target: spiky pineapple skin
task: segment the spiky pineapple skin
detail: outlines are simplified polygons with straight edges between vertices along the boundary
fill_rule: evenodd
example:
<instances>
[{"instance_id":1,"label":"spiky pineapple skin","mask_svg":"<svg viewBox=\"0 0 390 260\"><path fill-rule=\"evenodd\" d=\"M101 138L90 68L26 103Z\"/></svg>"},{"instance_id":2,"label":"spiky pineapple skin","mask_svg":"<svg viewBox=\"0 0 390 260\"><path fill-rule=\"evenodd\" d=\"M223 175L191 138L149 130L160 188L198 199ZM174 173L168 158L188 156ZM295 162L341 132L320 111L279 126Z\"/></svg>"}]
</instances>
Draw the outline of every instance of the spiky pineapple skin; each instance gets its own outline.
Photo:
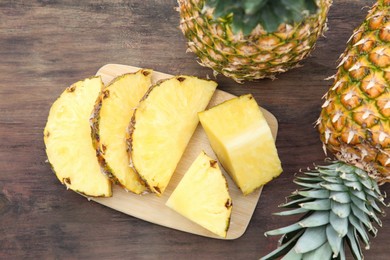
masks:
<instances>
[{"instance_id":1,"label":"spiky pineapple skin","mask_svg":"<svg viewBox=\"0 0 390 260\"><path fill-rule=\"evenodd\" d=\"M217 20L213 19L213 10L205 8L205 4L206 0L178 0L181 20L180 27L188 42L188 50L195 53L199 57L201 65L212 68L215 74L220 73L239 82L246 80L253 80L265 78L275 78L276 74L286 71L297 66L299 62L309 55L319 37L326 29L326 22L327 14L332 2L331 0L318 0L317 4L319 8L316 14L308 16L303 22L296 24L281 24L276 32L271 33L267 32L259 25L253 30L251 34L245 36L241 33L235 35L227 22L220 19Z\"/></svg>"},{"instance_id":2,"label":"spiky pineapple skin","mask_svg":"<svg viewBox=\"0 0 390 260\"><path fill-rule=\"evenodd\" d=\"M390 0L382 0L373 5L363 23L354 32L350 39L346 49L340 58L340 63L332 86L326 95L320 116L318 120L318 127L322 141L328 150L335 154L338 159L353 163L365 169L381 184L390 181L390 95L389 91L390 75Z\"/></svg>"},{"instance_id":3,"label":"spiky pineapple skin","mask_svg":"<svg viewBox=\"0 0 390 260\"><path fill-rule=\"evenodd\" d=\"M125 111L126 115L123 115L123 111L118 111L116 115L110 115L105 112L105 116L115 117L115 116L120 115L120 120L125 120L120 122L116 121L115 127L124 123L128 125L128 120L131 120L132 113L136 106L130 105L129 101L124 103L123 98L119 94L115 92L115 88L121 88L116 84L123 80L129 81L128 79L136 80L136 76L143 77L146 79L151 77L152 70L148 69L141 69L136 72L123 74L115 78L104 88L96 101L90 120L92 132L91 133L94 147L95 147L98 160L103 172L112 182L121 186L128 191L138 194L145 192L146 188L142 180L129 168L127 176L123 176L123 171L119 179L117 170L122 169L111 160L107 160L106 155L107 149L114 149L107 147L107 140L103 140L101 139L103 133L103 139L106 139L108 133L110 136L113 132L117 134L119 133L112 128L110 132L107 128L107 123L103 121L103 125L106 129L102 133L101 130L102 120L101 116L103 103L106 107L108 105L106 99L110 99L113 91L114 99L118 102L123 102L120 106L123 110L127 106L129 111ZM133 102L136 102L143 97L149 86L142 86L142 84L136 85L134 82L126 87L127 92L133 91L133 93L126 93L126 95L130 95L134 98ZM123 135L127 135L127 126L123 131ZM132 89L135 85L138 89ZM125 137L123 142L126 142ZM114 146L119 144L115 143Z\"/></svg>"}]
</instances>

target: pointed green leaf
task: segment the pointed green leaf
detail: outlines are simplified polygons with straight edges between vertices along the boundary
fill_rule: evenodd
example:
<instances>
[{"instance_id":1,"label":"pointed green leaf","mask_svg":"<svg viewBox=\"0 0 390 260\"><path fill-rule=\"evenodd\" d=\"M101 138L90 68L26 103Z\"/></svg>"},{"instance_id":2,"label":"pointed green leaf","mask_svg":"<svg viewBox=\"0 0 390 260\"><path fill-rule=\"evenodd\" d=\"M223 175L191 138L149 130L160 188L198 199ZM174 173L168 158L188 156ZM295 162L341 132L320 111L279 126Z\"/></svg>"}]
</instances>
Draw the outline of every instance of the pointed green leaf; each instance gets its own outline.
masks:
<instances>
[{"instance_id":1,"label":"pointed green leaf","mask_svg":"<svg viewBox=\"0 0 390 260\"><path fill-rule=\"evenodd\" d=\"M362 252L358 241L356 237L356 233L353 230L353 228L350 228L347 234L347 242L349 245L351 249L352 254L354 255L355 259L360 260L364 259L363 258Z\"/></svg>"},{"instance_id":2,"label":"pointed green leaf","mask_svg":"<svg viewBox=\"0 0 390 260\"><path fill-rule=\"evenodd\" d=\"M330 194L331 193L327 190L321 189L322 190L317 190L299 191L298 193L299 195L310 198L323 199L329 198Z\"/></svg>"},{"instance_id":3,"label":"pointed green leaf","mask_svg":"<svg viewBox=\"0 0 390 260\"><path fill-rule=\"evenodd\" d=\"M355 217L357 217L368 229L372 229L372 225L371 222L368 217L366 213L357 207L353 204L351 204L351 209Z\"/></svg>"},{"instance_id":4,"label":"pointed green leaf","mask_svg":"<svg viewBox=\"0 0 390 260\"><path fill-rule=\"evenodd\" d=\"M328 225L326 229L327 240L332 250L333 254L333 258L337 257L339 255L341 246L342 246L342 237L340 237L338 232L333 229L332 225Z\"/></svg>"},{"instance_id":5,"label":"pointed green leaf","mask_svg":"<svg viewBox=\"0 0 390 260\"><path fill-rule=\"evenodd\" d=\"M297 253L306 253L308 252L316 249L326 242L326 228L323 226L319 227L315 227L307 228L303 235L299 238L294 248Z\"/></svg>"},{"instance_id":6,"label":"pointed green leaf","mask_svg":"<svg viewBox=\"0 0 390 260\"><path fill-rule=\"evenodd\" d=\"M298 208L296 209L290 210L274 213L273 214L273 215L282 216L287 216L292 215L305 213L309 211L310 210L302 208Z\"/></svg>"},{"instance_id":7,"label":"pointed green leaf","mask_svg":"<svg viewBox=\"0 0 390 260\"><path fill-rule=\"evenodd\" d=\"M255 13L260 9L266 4L267 4L268 0L255 0L250 1L243 1L243 6L246 14L253 14Z\"/></svg>"},{"instance_id":8,"label":"pointed green leaf","mask_svg":"<svg viewBox=\"0 0 390 260\"><path fill-rule=\"evenodd\" d=\"M348 219L349 219L349 221L357 232L361 235L360 236L365 244L366 244L366 249L369 249L369 238L367 233L364 227L360 221L353 215L350 215Z\"/></svg>"},{"instance_id":9,"label":"pointed green leaf","mask_svg":"<svg viewBox=\"0 0 390 260\"><path fill-rule=\"evenodd\" d=\"M280 235L294 231L302 228L300 224L299 226L299 223L295 223L288 226L272 230L265 232L265 236L272 235Z\"/></svg>"},{"instance_id":10,"label":"pointed green leaf","mask_svg":"<svg viewBox=\"0 0 390 260\"><path fill-rule=\"evenodd\" d=\"M364 190L362 190L366 193L366 197L368 195L374 198L380 198L381 196L381 195L376 193L372 188L372 190L370 189L364 188Z\"/></svg>"},{"instance_id":11,"label":"pointed green leaf","mask_svg":"<svg viewBox=\"0 0 390 260\"><path fill-rule=\"evenodd\" d=\"M338 177L334 177L322 176L322 179L329 183L340 184L344 183L343 182L342 179L341 179Z\"/></svg>"},{"instance_id":12,"label":"pointed green leaf","mask_svg":"<svg viewBox=\"0 0 390 260\"><path fill-rule=\"evenodd\" d=\"M301 230L295 236L290 239L287 243L283 244L279 247L265 256L264 256L259 260L275 259L284 255L293 248L293 247L298 239L303 233L305 231Z\"/></svg>"},{"instance_id":13,"label":"pointed green leaf","mask_svg":"<svg viewBox=\"0 0 390 260\"><path fill-rule=\"evenodd\" d=\"M304 197L299 199L293 200L292 200L283 204L279 205L279 207L290 208L294 208L299 207L299 204L303 202L307 202L313 200L312 198L306 198Z\"/></svg>"},{"instance_id":14,"label":"pointed green leaf","mask_svg":"<svg viewBox=\"0 0 390 260\"><path fill-rule=\"evenodd\" d=\"M382 222L375 213L371 206L367 205L366 207L368 212L369 212L368 214L369 218L373 221L378 225L381 227L382 227Z\"/></svg>"},{"instance_id":15,"label":"pointed green leaf","mask_svg":"<svg viewBox=\"0 0 390 260\"><path fill-rule=\"evenodd\" d=\"M320 177L303 177L299 176L295 178L296 180L301 181L307 183L314 183L321 182L324 180Z\"/></svg>"},{"instance_id":16,"label":"pointed green leaf","mask_svg":"<svg viewBox=\"0 0 390 260\"><path fill-rule=\"evenodd\" d=\"M346 181L358 181L358 177L355 174L343 172L344 173L340 174L340 178Z\"/></svg>"},{"instance_id":17,"label":"pointed green leaf","mask_svg":"<svg viewBox=\"0 0 390 260\"><path fill-rule=\"evenodd\" d=\"M330 199L332 199L334 201L341 203L349 203L351 200L350 196L348 192L339 192L333 191L331 192L330 193Z\"/></svg>"},{"instance_id":18,"label":"pointed green leaf","mask_svg":"<svg viewBox=\"0 0 390 260\"><path fill-rule=\"evenodd\" d=\"M348 231L348 219L347 217L341 218L337 216L334 212L331 212L330 215L330 223L333 228L338 235L340 237L344 237Z\"/></svg>"},{"instance_id":19,"label":"pointed green leaf","mask_svg":"<svg viewBox=\"0 0 390 260\"><path fill-rule=\"evenodd\" d=\"M354 196L351 196L352 203L358 208L360 209L367 214L369 214L370 216L371 212L365 207L367 206L367 202L359 199Z\"/></svg>"},{"instance_id":20,"label":"pointed green leaf","mask_svg":"<svg viewBox=\"0 0 390 260\"><path fill-rule=\"evenodd\" d=\"M337 216L341 218L347 218L351 211L350 204L348 203L339 203L335 201L331 201L331 209L333 213L337 215Z\"/></svg>"},{"instance_id":21,"label":"pointed green leaf","mask_svg":"<svg viewBox=\"0 0 390 260\"><path fill-rule=\"evenodd\" d=\"M308 176L316 177L320 176L320 173L319 172L311 171L305 172L307 171L304 172L302 173Z\"/></svg>"},{"instance_id":22,"label":"pointed green leaf","mask_svg":"<svg viewBox=\"0 0 390 260\"><path fill-rule=\"evenodd\" d=\"M360 178L359 182L365 187L368 189L373 189L374 185L373 186L372 180L371 178L367 176L367 178Z\"/></svg>"},{"instance_id":23,"label":"pointed green leaf","mask_svg":"<svg viewBox=\"0 0 390 260\"><path fill-rule=\"evenodd\" d=\"M368 205L369 205L377 212L381 214L384 214L384 211L377 205L375 200L371 197L369 197L368 200Z\"/></svg>"},{"instance_id":24,"label":"pointed green leaf","mask_svg":"<svg viewBox=\"0 0 390 260\"><path fill-rule=\"evenodd\" d=\"M329 184L323 183L321 184L320 185L320 186L328 190L335 191L348 191L348 187L343 184Z\"/></svg>"},{"instance_id":25,"label":"pointed green leaf","mask_svg":"<svg viewBox=\"0 0 390 260\"><path fill-rule=\"evenodd\" d=\"M314 183L316 184L301 182L294 180L293 182L300 186L308 188L317 189L322 189L322 187L320 183Z\"/></svg>"},{"instance_id":26,"label":"pointed green leaf","mask_svg":"<svg viewBox=\"0 0 390 260\"><path fill-rule=\"evenodd\" d=\"M331 259L332 254L332 250L329 244L330 243L325 243L317 249L304 254L302 259L304 260L323 259Z\"/></svg>"},{"instance_id":27,"label":"pointed green leaf","mask_svg":"<svg viewBox=\"0 0 390 260\"><path fill-rule=\"evenodd\" d=\"M359 182L345 182L344 185L353 189L354 190L356 190L361 191L363 188L362 184Z\"/></svg>"},{"instance_id":28,"label":"pointed green leaf","mask_svg":"<svg viewBox=\"0 0 390 260\"><path fill-rule=\"evenodd\" d=\"M331 208L331 204L330 200L326 199L317 199L317 200L310 202L308 202L300 204L301 207L306 209L313 210L330 210Z\"/></svg>"},{"instance_id":29,"label":"pointed green leaf","mask_svg":"<svg viewBox=\"0 0 390 260\"><path fill-rule=\"evenodd\" d=\"M355 190L351 191L350 191L352 195L360 199L365 201L366 199L366 193L365 195L364 191L360 191Z\"/></svg>"},{"instance_id":30,"label":"pointed green leaf","mask_svg":"<svg viewBox=\"0 0 390 260\"><path fill-rule=\"evenodd\" d=\"M299 221L299 224L303 227L315 227L324 225L329 223L329 211L317 211L315 212L306 218L302 219L304 220Z\"/></svg>"},{"instance_id":31,"label":"pointed green leaf","mask_svg":"<svg viewBox=\"0 0 390 260\"><path fill-rule=\"evenodd\" d=\"M302 258L302 254L298 253L294 250L294 248L290 250L282 259L283 260L301 260Z\"/></svg>"}]
</instances>

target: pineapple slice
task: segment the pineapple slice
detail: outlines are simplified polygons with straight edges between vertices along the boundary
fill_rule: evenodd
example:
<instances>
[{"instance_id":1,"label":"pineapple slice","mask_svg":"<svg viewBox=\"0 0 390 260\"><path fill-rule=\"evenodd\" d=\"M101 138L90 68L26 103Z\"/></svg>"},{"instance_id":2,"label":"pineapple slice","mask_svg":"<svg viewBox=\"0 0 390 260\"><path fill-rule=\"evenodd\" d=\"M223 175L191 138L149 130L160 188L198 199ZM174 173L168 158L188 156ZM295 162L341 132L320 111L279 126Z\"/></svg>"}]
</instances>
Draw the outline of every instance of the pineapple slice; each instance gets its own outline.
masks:
<instances>
[{"instance_id":1,"label":"pineapple slice","mask_svg":"<svg viewBox=\"0 0 390 260\"><path fill-rule=\"evenodd\" d=\"M204 80L189 76L177 76L172 78L162 81L153 86L140 103L134 114L130 125L129 150L130 162L133 168L145 182L150 190L160 196L164 192L189 141L199 122L197 113L205 109L211 98L217 86L215 82L208 80Z\"/></svg>"},{"instance_id":2,"label":"pineapple slice","mask_svg":"<svg viewBox=\"0 0 390 260\"><path fill-rule=\"evenodd\" d=\"M220 170L217 162L209 157L203 152L202 152L193 163L167 201L166 205L185 217L207 229L217 235L225 238L229 227L232 208L232 200L229 194L227 181Z\"/></svg>"},{"instance_id":3,"label":"pineapple slice","mask_svg":"<svg viewBox=\"0 0 390 260\"><path fill-rule=\"evenodd\" d=\"M103 91L97 101L92 119L93 137L96 151L103 171L110 179L119 184L127 190L139 194L145 191L146 189L139 177L129 166L129 162L127 152L127 129L135 108L150 86L151 84L151 70L144 69L136 72L122 75L114 79Z\"/></svg>"},{"instance_id":4,"label":"pineapple slice","mask_svg":"<svg viewBox=\"0 0 390 260\"><path fill-rule=\"evenodd\" d=\"M199 113L200 121L207 135L213 149L222 165L226 170L245 196L279 175L282 171L281 165L270 129L254 98L250 95L244 95L227 101L208 110Z\"/></svg>"},{"instance_id":5,"label":"pineapple slice","mask_svg":"<svg viewBox=\"0 0 390 260\"><path fill-rule=\"evenodd\" d=\"M88 196L95 196L108 197L112 195L111 183L101 172L96 153L92 143L89 119L96 100L103 86L103 84L100 77L92 77L76 83L67 88L53 104L50 110L47 123L44 132L44 139L48 159L58 179L70 189Z\"/></svg>"}]
</instances>

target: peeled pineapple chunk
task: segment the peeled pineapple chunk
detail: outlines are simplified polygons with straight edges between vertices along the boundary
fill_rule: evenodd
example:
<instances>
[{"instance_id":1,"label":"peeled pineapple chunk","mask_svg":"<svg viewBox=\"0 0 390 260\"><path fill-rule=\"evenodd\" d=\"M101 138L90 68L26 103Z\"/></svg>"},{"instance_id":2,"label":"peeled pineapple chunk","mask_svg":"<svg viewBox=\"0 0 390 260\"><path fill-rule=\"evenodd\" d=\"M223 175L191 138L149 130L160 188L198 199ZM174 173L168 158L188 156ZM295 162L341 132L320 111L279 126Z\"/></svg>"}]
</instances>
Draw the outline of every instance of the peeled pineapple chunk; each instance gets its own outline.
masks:
<instances>
[{"instance_id":1,"label":"peeled pineapple chunk","mask_svg":"<svg viewBox=\"0 0 390 260\"><path fill-rule=\"evenodd\" d=\"M47 123L44 132L44 140L46 147L46 152L50 163L59 180L70 189L88 196L96 196L107 197L112 196L111 183L101 172L100 168L92 142L89 120L96 100L103 86L103 84L100 77L93 77L78 82L67 88L53 104L50 110Z\"/></svg>"},{"instance_id":2,"label":"peeled pineapple chunk","mask_svg":"<svg viewBox=\"0 0 390 260\"><path fill-rule=\"evenodd\" d=\"M167 206L194 222L198 224L219 236L226 237L230 222L230 218L232 209L232 200L229 194L228 185L225 178L220 170L217 162L209 157L203 152L200 154L190 167L176 188L171 195L166 203Z\"/></svg>"},{"instance_id":3,"label":"peeled pineapple chunk","mask_svg":"<svg viewBox=\"0 0 390 260\"><path fill-rule=\"evenodd\" d=\"M199 121L197 113L205 109L211 98L217 86L215 82L208 80L204 80L189 76L177 76L158 83L151 88L139 105L134 113L130 127L129 148L130 161L134 169L145 182L149 189L158 195L162 194L167 186L187 145L197 126Z\"/></svg>"},{"instance_id":4,"label":"peeled pineapple chunk","mask_svg":"<svg viewBox=\"0 0 390 260\"><path fill-rule=\"evenodd\" d=\"M139 102L147 91L151 84L151 70L143 69L133 73L128 73L117 77L105 88L96 103L94 114L92 120L94 142L100 164L105 174L111 179L118 183L127 190L139 194L145 191L146 189L139 177L129 166L129 161L127 151L127 129L134 111Z\"/></svg>"},{"instance_id":5,"label":"peeled pineapple chunk","mask_svg":"<svg viewBox=\"0 0 390 260\"><path fill-rule=\"evenodd\" d=\"M222 165L226 170L243 193L245 195L249 194L279 175L282 171L281 165L271 131L267 123L254 98L248 94L229 100L210 109L199 113L200 121L207 135L213 149Z\"/></svg>"}]
</instances>

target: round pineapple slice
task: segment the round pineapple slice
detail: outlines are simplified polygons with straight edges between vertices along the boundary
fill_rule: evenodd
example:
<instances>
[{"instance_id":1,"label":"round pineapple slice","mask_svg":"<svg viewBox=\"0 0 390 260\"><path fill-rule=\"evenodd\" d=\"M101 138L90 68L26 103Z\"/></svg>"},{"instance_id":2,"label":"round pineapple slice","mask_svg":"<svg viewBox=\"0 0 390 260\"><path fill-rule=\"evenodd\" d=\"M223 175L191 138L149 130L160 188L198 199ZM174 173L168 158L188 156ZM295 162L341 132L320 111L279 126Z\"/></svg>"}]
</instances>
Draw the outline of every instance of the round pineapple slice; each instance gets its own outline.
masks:
<instances>
[{"instance_id":1,"label":"round pineapple slice","mask_svg":"<svg viewBox=\"0 0 390 260\"><path fill-rule=\"evenodd\" d=\"M112 195L111 183L101 172L100 168L92 142L91 135L91 128L89 123L89 119L96 100L103 86L103 84L100 77L92 77L76 83L67 88L53 104L50 110L47 123L44 132L44 139L48 159L58 179L70 189L88 196L101 197L108 197Z\"/></svg>"},{"instance_id":2,"label":"round pineapple slice","mask_svg":"<svg viewBox=\"0 0 390 260\"><path fill-rule=\"evenodd\" d=\"M151 70L143 69L133 73L128 73L115 78L103 91L96 103L93 118L91 119L93 131L93 137L95 146L100 163L104 173L115 182L119 184L127 190L139 194L147 190L142 181L129 165L126 140L128 126L135 109L141 99L147 91L151 84Z\"/></svg>"},{"instance_id":3,"label":"round pineapple slice","mask_svg":"<svg viewBox=\"0 0 390 260\"><path fill-rule=\"evenodd\" d=\"M205 109L209 102L217 86L215 82L208 80L204 80L189 76L177 76L158 83L150 88L149 92L145 96L137 108L134 114L130 125L129 148L130 163L135 171L143 179L150 190L158 195L162 194L167 186L188 143L199 122L197 113Z\"/></svg>"}]
</instances>

